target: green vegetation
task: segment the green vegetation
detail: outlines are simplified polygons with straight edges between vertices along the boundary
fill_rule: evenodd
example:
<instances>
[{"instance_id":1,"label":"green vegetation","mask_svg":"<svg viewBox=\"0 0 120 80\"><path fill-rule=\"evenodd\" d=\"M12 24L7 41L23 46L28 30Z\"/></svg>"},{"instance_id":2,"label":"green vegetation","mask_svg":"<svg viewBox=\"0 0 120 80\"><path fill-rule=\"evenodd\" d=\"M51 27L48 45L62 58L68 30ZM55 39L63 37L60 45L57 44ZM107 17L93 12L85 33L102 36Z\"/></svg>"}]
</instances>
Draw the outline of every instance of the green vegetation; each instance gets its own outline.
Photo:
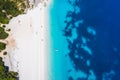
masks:
<instances>
[{"instance_id":1,"label":"green vegetation","mask_svg":"<svg viewBox=\"0 0 120 80\"><path fill-rule=\"evenodd\" d=\"M15 17L20 14L23 14L26 7L25 2L25 0L0 0L0 40L4 40L10 35L6 32L8 31L12 31L9 29L6 30L6 28L5 30L6 24L8 24L11 18ZM1 56L0 59L0 80L17 80L18 73L17 72L9 71L5 65L4 66L4 61L3 63ZM6 49L6 44L0 41L0 52L4 50ZM7 53L5 50L3 53L3 55L7 55Z\"/></svg>"},{"instance_id":2,"label":"green vegetation","mask_svg":"<svg viewBox=\"0 0 120 80\"><path fill-rule=\"evenodd\" d=\"M0 40L2 40L6 39L9 35L5 30L5 28L4 27L0 27ZM0 42L0 52L6 48L6 44L2 42Z\"/></svg>"},{"instance_id":3,"label":"green vegetation","mask_svg":"<svg viewBox=\"0 0 120 80\"><path fill-rule=\"evenodd\" d=\"M0 59L0 80L17 80L18 73L17 72L9 71L5 65L4 66L4 61L3 63L1 56ZM5 27L6 26L1 27L0 25L0 40L3 40L7 38L9 34L6 32ZM6 43L2 42L0 42L0 53L1 51L6 49ZM3 55L7 55L7 54L6 50L4 53L3 51ZM10 31L10 29L6 30L9 31Z\"/></svg>"},{"instance_id":4,"label":"green vegetation","mask_svg":"<svg viewBox=\"0 0 120 80\"><path fill-rule=\"evenodd\" d=\"M11 29L7 29L7 31L11 31Z\"/></svg>"},{"instance_id":5,"label":"green vegetation","mask_svg":"<svg viewBox=\"0 0 120 80\"><path fill-rule=\"evenodd\" d=\"M17 72L9 71L5 65L4 66L4 61L3 63L1 56L0 59L0 80L17 80L18 73Z\"/></svg>"},{"instance_id":6,"label":"green vegetation","mask_svg":"<svg viewBox=\"0 0 120 80\"><path fill-rule=\"evenodd\" d=\"M6 44L2 42L0 42L0 52L6 48Z\"/></svg>"},{"instance_id":7,"label":"green vegetation","mask_svg":"<svg viewBox=\"0 0 120 80\"><path fill-rule=\"evenodd\" d=\"M7 55L7 54L6 50L3 54L3 55Z\"/></svg>"},{"instance_id":8,"label":"green vegetation","mask_svg":"<svg viewBox=\"0 0 120 80\"><path fill-rule=\"evenodd\" d=\"M11 18L23 13L24 13L25 7L26 7L25 4L25 0L0 0L0 23L3 24L7 24Z\"/></svg>"},{"instance_id":9,"label":"green vegetation","mask_svg":"<svg viewBox=\"0 0 120 80\"><path fill-rule=\"evenodd\" d=\"M4 27L0 27L0 39L6 39L8 37L8 33L6 32Z\"/></svg>"}]
</instances>

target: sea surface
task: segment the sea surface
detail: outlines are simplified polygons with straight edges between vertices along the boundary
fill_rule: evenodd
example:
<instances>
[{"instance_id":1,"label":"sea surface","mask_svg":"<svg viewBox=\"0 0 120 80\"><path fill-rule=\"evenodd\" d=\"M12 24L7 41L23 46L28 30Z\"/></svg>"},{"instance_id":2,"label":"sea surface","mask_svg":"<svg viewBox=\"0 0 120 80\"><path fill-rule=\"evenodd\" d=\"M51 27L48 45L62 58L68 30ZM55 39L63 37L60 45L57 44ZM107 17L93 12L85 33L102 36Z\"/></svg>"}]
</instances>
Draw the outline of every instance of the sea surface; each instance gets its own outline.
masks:
<instances>
[{"instance_id":1,"label":"sea surface","mask_svg":"<svg viewBox=\"0 0 120 80\"><path fill-rule=\"evenodd\" d=\"M53 3L51 4L50 11L50 24L51 50L50 54L51 59L51 63L50 69L51 67L50 79L48 80L120 80L120 0L53 0Z\"/></svg>"}]
</instances>

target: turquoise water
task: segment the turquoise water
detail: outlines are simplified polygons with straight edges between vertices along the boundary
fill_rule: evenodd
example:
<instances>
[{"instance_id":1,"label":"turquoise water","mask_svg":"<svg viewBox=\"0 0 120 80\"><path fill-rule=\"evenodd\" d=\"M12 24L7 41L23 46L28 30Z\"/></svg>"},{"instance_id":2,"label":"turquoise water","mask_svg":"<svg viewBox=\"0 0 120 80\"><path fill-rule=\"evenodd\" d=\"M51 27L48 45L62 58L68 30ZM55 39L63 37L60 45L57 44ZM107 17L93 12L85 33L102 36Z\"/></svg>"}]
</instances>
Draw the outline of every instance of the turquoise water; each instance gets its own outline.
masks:
<instances>
[{"instance_id":1,"label":"turquoise water","mask_svg":"<svg viewBox=\"0 0 120 80\"><path fill-rule=\"evenodd\" d=\"M70 50L69 52L68 45L69 47L67 39L64 35L64 30L67 24L66 25L65 21L71 21L71 17L67 17L66 19L66 16L69 10L70 11L74 11L74 6L68 3L68 0L54 0L51 6L50 10L51 28L50 26L51 32L50 30L51 34L51 73L50 80L68 80L77 79L78 77L85 78L88 76L83 72L81 71L76 71L74 68L73 63L70 59L69 55L68 57ZM72 28L72 36L67 38L72 42L75 39L77 38L77 35L75 27L73 30ZM84 49L90 53L91 53L90 49L87 47L83 47ZM80 20L76 22L76 26L78 26L79 21L81 23L84 21ZM76 7L77 12L79 12L79 8ZM88 60L87 62L88 66L90 64ZM74 4L74 0L70 0L73 2ZM77 58L77 55L76 56Z\"/></svg>"},{"instance_id":2,"label":"turquoise water","mask_svg":"<svg viewBox=\"0 0 120 80\"><path fill-rule=\"evenodd\" d=\"M51 49L50 56L51 60L50 62L51 66L49 67L51 68L50 79L48 80L120 80L120 40L119 36L120 32L119 33L120 27L120 22L119 24L120 18L120 10L119 5L120 1L116 0L53 0L53 3L50 8L50 25Z\"/></svg>"},{"instance_id":3,"label":"turquoise water","mask_svg":"<svg viewBox=\"0 0 120 80\"><path fill-rule=\"evenodd\" d=\"M61 79L67 80L68 72L67 74L68 62L66 58L66 55L68 52L67 44L68 46L68 44L65 37L64 38L63 33L62 29L63 30L65 26L64 21L67 11L67 9L68 11L70 7L69 4L65 1L67 0L54 0L54 1L51 7L51 12L50 10L51 14L51 43L52 45L51 50L52 60L51 64L52 70L52 75L51 79L52 78L51 80L63 80ZM66 5L68 6L65 6Z\"/></svg>"}]
</instances>

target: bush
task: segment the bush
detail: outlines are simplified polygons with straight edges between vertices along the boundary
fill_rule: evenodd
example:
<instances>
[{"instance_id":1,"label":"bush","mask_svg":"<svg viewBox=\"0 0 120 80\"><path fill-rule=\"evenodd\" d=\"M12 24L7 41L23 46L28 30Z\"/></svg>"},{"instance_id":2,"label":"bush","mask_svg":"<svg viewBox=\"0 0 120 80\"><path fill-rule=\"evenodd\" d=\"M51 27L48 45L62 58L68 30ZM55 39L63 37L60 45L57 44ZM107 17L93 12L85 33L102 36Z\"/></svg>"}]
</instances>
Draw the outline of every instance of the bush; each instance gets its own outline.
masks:
<instances>
[{"instance_id":1,"label":"bush","mask_svg":"<svg viewBox=\"0 0 120 80\"><path fill-rule=\"evenodd\" d=\"M17 80L18 73L17 72L9 71L4 64L4 61L3 63L1 56L0 58L0 80Z\"/></svg>"},{"instance_id":2,"label":"bush","mask_svg":"<svg viewBox=\"0 0 120 80\"><path fill-rule=\"evenodd\" d=\"M25 0L0 0L0 23L3 24L8 24L8 23L12 16L13 17L14 17L20 14L24 13L25 7L26 7L25 4Z\"/></svg>"},{"instance_id":3,"label":"bush","mask_svg":"<svg viewBox=\"0 0 120 80\"><path fill-rule=\"evenodd\" d=\"M4 50L6 48L6 44L1 42L0 43L0 51Z\"/></svg>"},{"instance_id":4,"label":"bush","mask_svg":"<svg viewBox=\"0 0 120 80\"><path fill-rule=\"evenodd\" d=\"M4 31L6 30L2 27L0 27L0 39L6 39L7 38L9 34Z\"/></svg>"}]
</instances>

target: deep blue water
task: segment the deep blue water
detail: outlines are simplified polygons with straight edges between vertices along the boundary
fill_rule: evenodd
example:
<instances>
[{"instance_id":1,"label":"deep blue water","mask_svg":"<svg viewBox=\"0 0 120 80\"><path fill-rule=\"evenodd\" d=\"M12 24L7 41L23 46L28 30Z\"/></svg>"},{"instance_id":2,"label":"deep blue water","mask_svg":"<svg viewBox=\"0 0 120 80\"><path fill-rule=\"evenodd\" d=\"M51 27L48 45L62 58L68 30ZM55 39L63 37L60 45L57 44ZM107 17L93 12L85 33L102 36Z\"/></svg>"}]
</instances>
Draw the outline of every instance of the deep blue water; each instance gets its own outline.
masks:
<instances>
[{"instance_id":1,"label":"deep blue water","mask_svg":"<svg viewBox=\"0 0 120 80\"><path fill-rule=\"evenodd\" d=\"M51 20L51 71L51 76L50 80L120 80L120 1L118 0L53 0L53 3L50 10Z\"/></svg>"}]
</instances>

